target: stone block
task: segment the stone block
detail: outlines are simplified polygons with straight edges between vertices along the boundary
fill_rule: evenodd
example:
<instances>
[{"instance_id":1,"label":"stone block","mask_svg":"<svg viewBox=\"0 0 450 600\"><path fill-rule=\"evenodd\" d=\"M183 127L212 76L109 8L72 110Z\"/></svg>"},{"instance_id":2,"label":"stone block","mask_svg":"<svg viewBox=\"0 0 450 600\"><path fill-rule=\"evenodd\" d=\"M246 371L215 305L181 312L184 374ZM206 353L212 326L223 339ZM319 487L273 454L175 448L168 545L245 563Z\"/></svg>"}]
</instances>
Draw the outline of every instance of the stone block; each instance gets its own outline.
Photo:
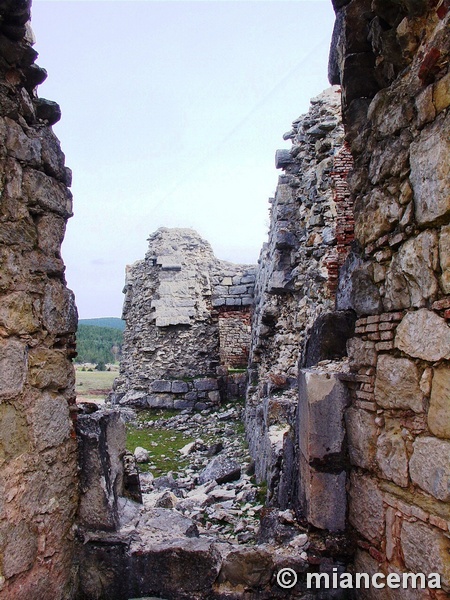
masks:
<instances>
[{"instance_id":1,"label":"stone block","mask_svg":"<svg viewBox=\"0 0 450 600\"><path fill-rule=\"evenodd\" d=\"M29 381L32 386L39 388L52 388L56 390L67 387L70 381L73 381L74 375L73 366L67 358L66 353L63 351L38 347L30 351L29 356Z\"/></svg>"},{"instance_id":2,"label":"stone block","mask_svg":"<svg viewBox=\"0 0 450 600\"><path fill-rule=\"evenodd\" d=\"M6 140L6 148L9 155L16 159L27 163L31 166L39 166L41 158L41 144L39 140L40 139L28 137L20 125L11 119L5 118L6 129L7 133Z\"/></svg>"},{"instance_id":3,"label":"stone block","mask_svg":"<svg viewBox=\"0 0 450 600\"><path fill-rule=\"evenodd\" d=\"M343 452L343 443L345 435L344 416L344 411L349 402L348 393L346 388L336 375L312 369L302 369L299 374L299 398L297 422L300 448L303 455L308 461L312 459L323 459L328 455L335 455Z\"/></svg>"},{"instance_id":4,"label":"stone block","mask_svg":"<svg viewBox=\"0 0 450 600\"><path fill-rule=\"evenodd\" d=\"M245 275L241 278L240 282L242 285L246 285L255 283L255 279L256 279L255 275Z\"/></svg>"},{"instance_id":5,"label":"stone block","mask_svg":"<svg viewBox=\"0 0 450 600\"><path fill-rule=\"evenodd\" d=\"M283 169L285 168L293 162L293 159L291 155L289 150L285 149L280 149L276 151L275 158L275 167L278 169Z\"/></svg>"},{"instance_id":6,"label":"stone block","mask_svg":"<svg viewBox=\"0 0 450 600\"><path fill-rule=\"evenodd\" d=\"M247 293L247 286L243 285L238 285L236 286L230 286L229 290L229 294L232 295L239 295L237 296L243 295Z\"/></svg>"},{"instance_id":7,"label":"stone block","mask_svg":"<svg viewBox=\"0 0 450 600\"><path fill-rule=\"evenodd\" d=\"M450 358L450 330L445 320L432 311L423 308L413 312L408 312L398 326L396 332L395 343L395 347L401 350L410 356L432 362Z\"/></svg>"},{"instance_id":8,"label":"stone block","mask_svg":"<svg viewBox=\"0 0 450 600\"><path fill-rule=\"evenodd\" d=\"M7 578L14 576L27 570L33 565L36 557L38 546L38 542L36 532L35 533L23 519L16 524L12 524L4 534L2 530L3 561L2 570L2 575Z\"/></svg>"},{"instance_id":9,"label":"stone block","mask_svg":"<svg viewBox=\"0 0 450 600\"><path fill-rule=\"evenodd\" d=\"M439 251L441 274L440 282L444 293L449 294L450 292L450 225L446 225L441 228L439 240Z\"/></svg>"},{"instance_id":10,"label":"stone block","mask_svg":"<svg viewBox=\"0 0 450 600\"><path fill-rule=\"evenodd\" d=\"M418 124L420 128L434 120L436 116L436 110L435 106L433 102L433 90L431 85L428 86L417 96L415 100L417 111Z\"/></svg>"},{"instance_id":11,"label":"stone block","mask_svg":"<svg viewBox=\"0 0 450 600\"><path fill-rule=\"evenodd\" d=\"M347 505L346 482L346 472L332 473L317 471L301 455L300 465L299 502L309 523L315 527L333 532L345 530Z\"/></svg>"},{"instance_id":12,"label":"stone block","mask_svg":"<svg viewBox=\"0 0 450 600\"><path fill-rule=\"evenodd\" d=\"M227 305L225 306L241 306L242 302L243 301L239 298L226 298L225 304Z\"/></svg>"},{"instance_id":13,"label":"stone block","mask_svg":"<svg viewBox=\"0 0 450 600\"><path fill-rule=\"evenodd\" d=\"M22 292L16 292L3 297L0 301L0 325L3 326L10 335L19 334L30 334L37 330L39 326L39 322L34 313L32 300L29 294Z\"/></svg>"},{"instance_id":14,"label":"stone block","mask_svg":"<svg viewBox=\"0 0 450 600\"><path fill-rule=\"evenodd\" d=\"M191 409L194 408L195 402L195 400L177 399L175 399L173 404L173 408L179 410Z\"/></svg>"},{"instance_id":15,"label":"stone block","mask_svg":"<svg viewBox=\"0 0 450 600\"><path fill-rule=\"evenodd\" d=\"M0 464L3 460L16 457L20 454L28 452L30 443L27 423L23 415L10 404L2 403L0 406Z\"/></svg>"},{"instance_id":16,"label":"stone block","mask_svg":"<svg viewBox=\"0 0 450 600\"><path fill-rule=\"evenodd\" d=\"M43 324L50 333L61 335L69 333L75 333L77 329L78 316L73 292L67 289L61 281L52 280L46 285L42 309ZM57 311L55 307L59 307Z\"/></svg>"},{"instance_id":17,"label":"stone block","mask_svg":"<svg viewBox=\"0 0 450 600\"><path fill-rule=\"evenodd\" d=\"M433 89L433 99L436 110L438 114L450 106L450 72L443 77L434 84Z\"/></svg>"},{"instance_id":18,"label":"stone block","mask_svg":"<svg viewBox=\"0 0 450 600\"><path fill-rule=\"evenodd\" d=\"M146 404L148 408L174 408L174 397L170 394L161 393L156 395L148 395L146 398Z\"/></svg>"},{"instance_id":19,"label":"stone block","mask_svg":"<svg viewBox=\"0 0 450 600\"><path fill-rule=\"evenodd\" d=\"M208 397L209 401L215 404L219 404L221 399L220 396L220 392L217 390L212 391L208 392Z\"/></svg>"},{"instance_id":20,"label":"stone block","mask_svg":"<svg viewBox=\"0 0 450 600\"><path fill-rule=\"evenodd\" d=\"M194 381L194 386L196 390L203 391L210 391L217 390L218 388L218 383L216 379L211 378L208 378L204 379L198 379Z\"/></svg>"},{"instance_id":21,"label":"stone block","mask_svg":"<svg viewBox=\"0 0 450 600\"><path fill-rule=\"evenodd\" d=\"M430 437L420 437L415 440L413 446L414 450L410 462L410 474L412 481L422 489L432 495L439 500L446 502L450 501L450 442Z\"/></svg>"},{"instance_id":22,"label":"stone block","mask_svg":"<svg viewBox=\"0 0 450 600\"><path fill-rule=\"evenodd\" d=\"M219 583L227 583L234 587L243 586L248 587L252 589L262 587L269 583L272 575L273 563L271 555L267 550L258 548L243 547L243 548L234 549L225 557L219 576Z\"/></svg>"},{"instance_id":23,"label":"stone block","mask_svg":"<svg viewBox=\"0 0 450 600\"><path fill-rule=\"evenodd\" d=\"M218 483L225 483L239 479L241 474L241 466L233 459L224 454L220 454L211 460L203 470L199 473L199 482L201 485L209 481L215 481Z\"/></svg>"},{"instance_id":24,"label":"stone block","mask_svg":"<svg viewBox=\"0 0 450 600\"><path fill-rule=\"evenodd\" d=\"M414 192L415 213L417 221L421 226L437 224L447 217L450 212L450 165L447 159L450 152L450 116L443 113L432 124L425 127L417 139L411 144L410 155L410 162L411 168L410 179Z\"/></svg>"},{"instance_id":25,"label":"stone block","mask_svg":"<svg viewBox=\"0 0 450 600\"><path fill-rule=\"evenodd\" d=\"M440 573L441 577L441 583L447 586L450 586L450 563L449 559L450 547L450 540L443 532L419 521L413 522L403 521L401 533L401 544L405 565L410 572L427 574L432 573Z\"/></svg>"},{"instance_id":26,"label":"stone block","mask_svg":"<svg viewBox=\"0 0 450 600\"><path fill-rule=\"evenodd\" d=\"M439 288L438 281L435 273L438 267L438 245L437 234L433 231L424 231L416 237L405 242L393 259L386 274L386 293L384 303L386 310L396 310L404 308L425 306L426 301L435 297Z\"/></svg>"},{"instance_id":27,"label":"stone block","mask_svg":"<svg viewBox=\"0 0 450 600\"><path fill-rule=\"evenodd\" d=\"M420 375L416 364L411 360L404 358L396 358L387 354L381 354L378 359L375 383L375 399L378 404L384 408L395 409L409 409L418 413L423 411L423 394L420 388Z\"/></svg>"},{"instance_id":28,"label":"stone block","mask_svg":"<svg viewBox=\"0 0 450 600\"><path fill-rule=\"evenodd\" d=\"M172 382L167 380L155 380L151 382L150 387L150 391L153 392L171 392L172 390Z\"/></svg>"},{"instance_id":29,"label":"stone block","mask_svg":"<svg viewBox=\"0 0 450 600\"><path fill-rule=\"evenodd\" d=\"M401 487L407 487L409 482L408 475L408 457L405 442L401 434L401 430L386 421L386 431L382 432L378 439L376 456L378 464L384 478L392 481Z\"/></svg>"},{"instance_id":30,"label":"stone block","mask_svg":"<svg viewBox=\"0 0 450 600\"><path fill-rule=\"evenodd\" d=\"M219 552L210 540L193 537L183 537L177 532L177 538L173 540L173 527L170 540L161 541L152 541L151 533L143 549L142 544L137 541L130 546L129 573L131 578L128 594L127 598L138 598L156 595L171 598L179 598L181 589L185 598L205 597L211 590L220 570L222 560ZM167 513L166 509L158 509Z\"/></svg>"},{"instance_id":31,"label":"stone block","mask_svg":"<svg viewBox=\"0 0 450 600\"><path fill-rule=\"evenodd\" d=\"M26 345L20 342L11 340L0 340L0 399L4 399L13 397L22 391L26 374L27 364Z\"/></svg>"},{"instance_id":32,"label":"stone block","mask_svg":"<svg viewBox=\"0 0 450 600\"><path fill-rule=\"evenodd\" d=\"M181 381L172 381L171 384L171 389L172 393L184 393L188 392L188 386L187 382Z\"/></svg>"},{"instance_id":33,"label":"stone block","mask_svg":"<svg viewBox=\"0 0 450 600\"><path fill-rule=\"evenodd\" d=\"M353 472L351 475L351 482L349 496L349 521L362 536L374 543L380 543L384 535L385 523L385 517L383 505L383 496L375 480L366 475Z\"/></svg>"},{"instance_id":34,"label":"stone block","mask_svg":"<svg viewBox=\"0 0 450 600\"><path fill-rule=\"evenodd\" d=\"M81 486L81 492L78 516L80 525L91 529L106 530L115 530L118 525L118 507L117 500L123 491L123 472L122 457L125 451L125 443L126 439L125 426L118 411L100 411L87 415L79 415L77 423L77 429L79 444L79 451Z\"/></svg>"},{"instance_id":35,"label":"stone block","mask_svg":"<svg viewBox=\"0 0 450 600\"><path fill-rule=\"evenodd\" d=\"M72 426L69 414L69 409L66 398L59 396L55 397L50 394L44 394L35 404L32 411L32 426L31 428L34 440L34 446L39 453L49 447L58 446L64 442L69 436L72 430Z\"/></svg>"},{"instance_id":36,"label":"stone block","mask_svg":"<svg viewBox=\"0 0 450 600\"><path fill-rule=\"evenodd\" d=\"M402 209L396 198L376 187L369 195L364 198L363 202L364 210L355 211L355 238L364 246L375 241L383 235L392 231L401 218L402 214ZM370 213L370 219L366 217Z\"/></svg>"},{"instance_id":37,"label":"stone block","mask_svg":"<svg viewBox=\"0 0 450 600\"><path fill-rule=\"evenodd\" d=\"M431 389L430 404L428 415L428 426L431 432L438 437L450 439L450 369L446 366L442 366L434 369Z\"/></svg>"},{"instance_id":38,"label":"stone block","mask_svg":"<svg viewBox=\"0 0 450 600\"><path fill-rule=\"evenodd\" d=\"M377 427L374 414L365 410L351 407L345 413L348 449L351 462L354 465L370 470L374 465L377 443Z\"/></svg>"},{"instance_id":39,"label":"stone block","mask_svg":"<svg viewBox=\"0 0 450 600\"><path fill-rule=\"evenodd\" d=\"M375 367L377 362L377 353L375 347L375 342L362 340L361 338L353 337L347 341L347 351L349 359L349 363L352 369L357 370L361 367L366 366L370 366Z\"/></svg>"},{"instance_id":40,"label":"stone block","mask_svg":"<svg viewBox=\"0 0 450 600\"><path fill-rule=\"evenodd\" d=\"M212 306L215 307L219 307L225 305L225 301L226 302L224 298L216 298L212 300Z\"/></svg>"},{"instance_id":41,"label":"stone block","mask_svg":"<svg viewBox=\"0 0 450 600\"><path fill-rule=\"evenodd\" d=\"M23 172L23 182L22 187L24 195L31 207L37 206L45 211L53 212L61 216L66 219L72 216L72 195L65 185L56 181L52 178L37 170L25 168Z\"/></svg>"}]
</instances>

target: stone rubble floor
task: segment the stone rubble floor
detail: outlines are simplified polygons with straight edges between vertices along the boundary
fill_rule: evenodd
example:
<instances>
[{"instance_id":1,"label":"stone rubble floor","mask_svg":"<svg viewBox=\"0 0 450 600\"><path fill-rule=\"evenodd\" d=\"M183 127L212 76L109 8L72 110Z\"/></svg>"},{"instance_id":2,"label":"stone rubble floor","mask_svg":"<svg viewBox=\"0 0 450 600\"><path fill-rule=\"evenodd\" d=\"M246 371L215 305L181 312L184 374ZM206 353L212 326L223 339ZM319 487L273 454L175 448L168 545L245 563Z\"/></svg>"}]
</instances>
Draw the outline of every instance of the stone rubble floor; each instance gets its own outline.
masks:
<instances>
[{"instance_id":1,"label":"stone rubble floor","mask_svg":"<svg viewBox=\"0 0 450 600\"><path fill-rule=\"evenodd\" d=\"M149 472L140 471L140 477L144 508L169 508L193 520L197 527L200 535L216 535L219 540L250 544L255 543L259 524L259 514L263 506L263 490L256 485L251 474L251 460L246 446L242 424L242 405L225 406L217 411L207 410L197 413L181 413L172 417L133 423L139 428L148 429L149 433L163 429L183 432L187 440L194 439L179 451L180 463L176 472L171 472L156 478L152 473L152 446L150 441ZM201 474L208 464L218 462L223 466L221 473L224 483L219 483L213 478L217 471L206 474L207 481L203 481Z\"/></svg>"},{"instance_id":2,"label":"stone rubble floor","mask_svg":"<svg viewBox=\"0 0 450 600\"><path fill-rule=\"evenodd\" d=\"M302 561L307 561L308 539L304 529L297 524L294 514L289 510L281 511L265 508L265 486L256 484L253 472L253 466L245 438L243 422L243 404L235 403L216 409L205 410L197 413L184 411L172 416L151 420L138 419L131 414L127 419L132 426L149 431L149 443L148 462L141 464L140 477L144 513L153 514L160 509L168 509L190 520L196 527L198 536L234 545L253 546L267 543L284 548L282 554L294 555ZM152 466L152 433L170 430L178 433L182 432L189 442L178 451L180 461L176 471L170 471L155 478L151 471ZM265 526L261 527L261 517L268 514L263 520ZM137 449L134 454L138 457L141 449ZM143 465L148 466L149 470L142 470Z\"/></svg>"}]
</instances>

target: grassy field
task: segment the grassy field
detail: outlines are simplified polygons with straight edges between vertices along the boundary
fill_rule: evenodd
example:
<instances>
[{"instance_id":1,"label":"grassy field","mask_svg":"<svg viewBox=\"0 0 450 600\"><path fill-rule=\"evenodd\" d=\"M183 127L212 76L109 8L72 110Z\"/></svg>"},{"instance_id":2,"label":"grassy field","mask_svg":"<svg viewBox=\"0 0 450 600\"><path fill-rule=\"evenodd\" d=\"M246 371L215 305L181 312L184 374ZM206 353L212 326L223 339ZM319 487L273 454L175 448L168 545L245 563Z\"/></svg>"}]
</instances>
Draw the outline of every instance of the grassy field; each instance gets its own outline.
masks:
<instances>
[{"instance_id":1,"label":"grassy field","mask_svg":"<svg viewBox=\"0 0 450 600\"><path fill-rule=\"evenodd\" d=\"M104 399L111 389L113 381L118 374L117 371L82 371L78 369L76 371L76 391L78 400L97 400Z\"/></svg>"}]
</instances>

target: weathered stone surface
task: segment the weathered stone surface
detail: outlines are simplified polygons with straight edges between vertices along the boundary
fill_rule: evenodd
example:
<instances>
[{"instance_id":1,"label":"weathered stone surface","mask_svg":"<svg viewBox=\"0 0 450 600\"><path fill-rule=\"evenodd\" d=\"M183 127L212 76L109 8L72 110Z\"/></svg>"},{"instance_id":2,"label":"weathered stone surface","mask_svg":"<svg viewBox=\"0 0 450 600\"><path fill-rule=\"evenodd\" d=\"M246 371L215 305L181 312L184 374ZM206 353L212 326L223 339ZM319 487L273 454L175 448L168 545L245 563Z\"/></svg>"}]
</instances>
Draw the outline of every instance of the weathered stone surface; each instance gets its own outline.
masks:
<instances>
[{"instance_id":1,"label":"weathered stone surface","mask_svg":"<svg viewBox=\"0 0 450 600\"><path fill-rule=\"evenodd\" d=\"M171 383L170 381L160 380L155 380L151 382L150 387L150 391L153 392L170 392L171 390Z\"/></svg>"},{"instance_id":2,"label":"weathered stone surface","mask_svg":"<svg viewBox=\"0 0 450 600\"><path fill-rule=\"evenodd\" d=\"M193 538L160 543L152 547L147 547L147 551L143 552L139 545L133 545L131 549L130 570L132 576L130 584L130 597L136 597L156 593L174 597L191 594L201 594L209 593L220 569L221 563L221 556L211 541Z\"/></svg>"},{"instance_id":3,"label":"weathered stone surface","mask_svg":"<svg viewBox=\"0 0 450 600\"><path fill-rule=\"evenodd\" d=\"M225 454L222 454L215 457L205 468L199 475L199 482L202 484L214 480L218 483L224 483L238 479L239 479L241 472L241 467L235 460L231 459Z\"/></svg>"},{"instance_id":4,"label":"weathered stone surface","mask_svg":"<svg viewBox=\"0 0 450 600\"><path fill-rule=\"evenodd\" d=\"M267 550L256 548L244 548L232 551L226 556L219 577L219 582L223 583L227 582L234 587L242 586L251 588L262 587L268 584L272 576L273 564L272 558L270 554Z\"/></svg>"},{"instance_id":5,"label":"weathered stone surface","mask_svg":"<svg viewBox=\"0 0 450 600\"><path fill-rule=\"evenodd\" d=\"M68 382L73 380L73 370L67 359L65 352L58 350L48 349L40 347L30 351L28 359L29 361L29 380L30 384L38 388L50 388L57 390L65 387Z\"/></svg>"},{"instance_id":6,"label":"weathered stone surface","mask_svg":"<svg viewBox=\"0 0 450 600\"><path fill-rule=\"evenodd\" d=\"M61 282L55 281L49 281L45 289L45 293L43 303L43 322L47 330L51 333L61 335L75 332L77 327L77 322L78 316L73 292L64 287Z\"/></svg>"},{"instance_id":7,"label":"weathered stone surface","mask_svg":"<svg viewBox=\"0 0 450 600\"><path fill-rule=\"evenodd\" d=\"M9 578L27 570L32 566L37 554L37 548L38 542L36 533L32 530L31 526L27 524L24 519L18 523L12 525L6 533L5 545L5 549L2 572L5 578Z\"/></svg>"},{"instance_id":8,"label":"weathered stone surface","mask_svg":"<svg viewBox=\"0 0 450 600\"><path fill-rule=\"evenodd\" d=\"M340 270L339 275L339 284L336 299L337 308L341 310L354 310L358 316L376 314L380 309L382 304L379 290L374 281L374 267L372 263L363 261L358 257L350 253L346 261Z\"/></svg>"},{"instance_id":9,"label":"weathered stone surface","mask_svg":"<svg viewBox=\"0 0 450 600\"><path fill-rule=\"evenodd\" d=\"M26 198L27 198L31 208L37 212L49 211L57 214L66 219L72 215L72 195L67 189L65 185L55 181L43 173L33 169L25 169L23 176L23 190Z\"/></svg>"},{"instance_id":10,"label":"weathered stone surface","mask_svg":"<svg viewBox=\"0 0 450 600\"><path fill-rule=\"evenodd\" d=\"M450 151L450 117L442 114L434 123L424 128L416 141L411 144L411 170L410 179L413 187L416 218L420 225L430 225L441 222L450 212L450 167L446 158Z\"/></svg>"},{"instance_id":11,"label":"weathered stone surface","mask_svg":"<svg viewBox=\"0 0 450 600\"><path fill-rule=\"evenodd\" d=\"M437 236L434 231L424 231L415 238L407 241L395 256L386 274L386 294L384 304L386 310L394 310L404 308L425 306L426 301L435 297L439 288L436 273L438 266L438 245Z\"/></svg>"},{"instance_id":12,"label":"weathered stone surface","mask_svg":"<svg viewBox=\"0 0 450 600\"><path fill-rule=\"evenodd\" d=\"M419 521L415 522L411 522L404 521L402 525L401 536L401 544L406 567L412 572L429 574L437 572L441 574L442 584L446 585L450 585L450 563L448 559L448 555L450 551L450 540L440 531L430 526Z\"/></svg>"},{"instance_id":13,"label":"weathered stone surface","mask_svg":"<svg viewBox=\"0 0 450 600\"><path fill-rule=\"evenodd\" d=\"M356 212L355 217L355 238L363 245L372 242L383 235L393 230L395 226L399 221L401 217L401 208L395 197L385 192L376 189L367 197L360 200L364 205L364 211ZM366 210L370 212L371 216L370 220L365 219Z\"/></svg>"},{"instance_id":14,"label":"weathered stone surface","mask_svg":"<svg viewBox=\"0 0 450 600\"><path fill-rule=\"evenodd\" d=\"M385 408L404 409L410 409L416 412L423 412L423 395L419 385L420 374L416 365L413 361L403 358L395 358L390 355L383 354L378 357L376 380L375 378L375 398L378 404Z\"/></svg>"},{"instance_id":15,"label":"weathered stone surface","mask_svg":"<svg viewBox=\"0 0 450 600\"><path fill-rule=\"evenodd\" d=\"M110 411L99 411L89 415L79 415L77 423L77 431L79 438L79 449L81 476L81 495L78 516L81 525L94 530L115 530L118 525L119 516L117 501L123 490L123 467L121 459L125 450L125 427L118 412Z\"/></svg>"},{"instance_id":16,"label":"weathered stone surface","mask_svg":"<svg viewBox=\"0 0 450 600\"><path fill-rule=\"evenodd\" d=\"M344 385L337 377L332 374L313 369L299 371L299 399L297 423L300 448L303 455L308 461L314 459L324 459L329 455L337 455L343 451L343 443L345 435L344 418L344 411L349 402L348 394Z\"/></svg>"},{"instance_id":17,"label":"weathered stone surface","mask_svg":"<svg viewBox=\"0 0 450 600\"><path fill-rule=\"evenodd\" d=\"M403 439L400 428L393 422L386 421L386 425L385 429L378 438L376 456L378 465L384 478L394 481L399 487L407 487L409 482L408 475L408 456L404 439Z\"/></svg>"},{"instance_id":18,"label":"weathered stone surface","mask_svg":"<svg viewBox=\"0 0 450 600\"><path fill-rule=\"evenodd\" d=\"M370 541L375 542L380 542L384 532L384 527L385 521L383 503L383 497L375 480L365 475L354 473L351 476L351 483L349 495L349 521L361 535Z\"/></svg>"},{"instance_id":19,"label":"weathered stone surface","mask_svg":"<svg viewBox=\"0 0 450 600\"><path fill-rule=\"evenodd\" d=\"M0 301L0 327L4 327L9 335L17 334L22 335L35 332L39 326L39 322L36 316L31 298L23 292L16 292L3 297Z\"/></svg>"},{"instance_id":20,"label":"weathered stone surface","mask_svg":"<svg viewBox=\"0 0 450 600\"><path fill-rule=\"evenodd\" d=\"M0 405L0 463L9 458L13 458L28 451L30 443L28 427L23 415L12 406L8 404L4 403Z\"/></svg>"},{"instance_id":21,"label":"weathered stone surface","mask_svg":"<svg viewBox=\"0 0 450 600\"><path fill-rule=\"evenodd\" d=\"M134 451L134 456L137 463L148 463L150 459L148 450L144 448L140 447L136 447Z\"/></svg>"},{"instance_id":22,"label":"weathered stone surface","mask_svg":"<svg viewBox=\"0 0 450 600\"><path fill-rule=\"evenodd\" d=\"M410 356L429 361L436 361L450 358L450 330L444 319L438 316L437 314L426 309L421 309L417 311L407 313L397 328L395 340L395 346Z\"/></svg>"},{"instance_id":23,"label":"weathered stone surface","mask_svg":"<svg viewBox=\"0 0 450 600\"><path fill-rule=\"evenodd\" d=\"M3 399L14 397L22 391L25 379L27 363L26 348L24 343L12 340L0 340L0 398Z\"/></svg>"},{"instance_id":24,"label":"weathered stone surface","mask_svg":"<svg viewBox=\"0 0 450 600\"><path fill-rule=\"evenodd\" d=\"M74 333L76 329L76 314L64 281L64 268L60 252L66 221L71 212L72 201L64 164L64 156L54 135L46 124L37 120L36 107L39 103L36 87L46 76L45 71L33 63L37 57L29 24L31 0L4 1L0 1L0 198L0 501L0 596L7 598L34 598L60 600L70 594L68 587L73 571L73 528L78 500L76 443L68 406L74 401L74 371L69 359L74 353ZM70 304L72 308L71 328L66 326ZM58 173L50 168L50 163L59 165ZM50 137L54 148L49 152Z\"/></svg>"},{"instance_id":25,"label":"weathered stone surface","mask_svg":"<svg viewBox=\"0 0 450 600\"><path fill-rule=\"evenodd\" d=\"M347 477L345 470L338 473L319 471L310 466L302 456L300 462L300 470L301 484L299 491L299 498L300 504L309 523L318 528L335 532L345 530L347 505L346 488Z\"/></svg>"},{"instance_id":26,"label":"weathered stone surface","mask_svg":"<svg viewBox=\"0 0 450 600\"><path fill-rule=\"evenodd\" d=\"M32 429L34 440L34 446L39 453L47 448L58 446L68 439L71 429L71 422L69 416L69 409L66 398L45 394L37 402L34 407L32 412L33 420Z\"/></svg>"},{"instance_id":27,"label":"weathered stone surface","mask_svg":"<svg viewBox=\"0 0 450 600\"><path fill-rule=\"evenodd\" d=\"M433 434L441 438L446 438L450 439L450 369L446 366L437 367L433 372L433 377L431 391L429 412L428 413L428 426Z\"/></svg>"},{"instance_id":28,"label":"weathered stone surface","mask_svg":"<svg viewBox=\"0 0 450 600\"><path fill-rule=\"evenodd\" d=\"M361 409L350 408L345 412L346 425L346 429L348 437L348 448L350 459L352 464L369 470L373 468L377 446L377 426L375 422L375 414Z\"/></svg>"},{"instance_id":29,"label":"weathered stone surface","mask_svg":"<svg viewBox=\"0 0 450 600\"><path fill-rule=\"evenodd\" d=\"M377 362L377 353L375 349L375 342L362 340L362 338L354 337L347 341L347 349L350 366L356 370L363 366L370 366L375 367Z\"/></svg>"},{"instance_id":30,"label":"weathered stone surface","mask_svg":"<svg viewBox=\"0 0 450 600\"><path fill-rule=\"evenodd\" d=\"M446 225L441 228L439 240L439 254L441 273L441 277L440 279L442 288L445 294L450 294L450 225Z\"/></svg>"},{"instance_id":31,"label":"weathered stone surface","mask_svg":"<svg viewBox=\"0 0 450 600\"><path fill-rule=\"evenodd\" d=\"M414 450L410 462L410 473L412 481L425 491L429 493L439 500L446 502L450 501L450 442L430 437L418 437L413 444Z\"/></svg>"}]
</instances>

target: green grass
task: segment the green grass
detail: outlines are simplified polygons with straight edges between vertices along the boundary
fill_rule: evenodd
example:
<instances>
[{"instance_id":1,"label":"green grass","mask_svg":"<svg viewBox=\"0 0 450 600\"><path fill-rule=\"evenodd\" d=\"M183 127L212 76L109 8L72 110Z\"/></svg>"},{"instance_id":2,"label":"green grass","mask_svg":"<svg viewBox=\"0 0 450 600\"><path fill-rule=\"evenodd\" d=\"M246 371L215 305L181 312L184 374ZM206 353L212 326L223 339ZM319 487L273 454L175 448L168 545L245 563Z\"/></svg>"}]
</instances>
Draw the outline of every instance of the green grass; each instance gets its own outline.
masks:
<instances>
[{"instance_id":1,"label":"green grass","mask_svg":"<svg viewBox=\"0 0 450 600\"><path fill-rule=\"evenodd\" d=\"M194 441L193 437L188 437L177 431L166 429L157 429L153 428L145 429L138 429L127 423L127 450L133 453L137 446L143 447L150 452L150 462L147 464L140 464L138 468L142 471L146 471L150 470L155 476L160 476L171 471L176 471L183 467L187 466L189 462L189 458L182 457L179 450L188 443Z\"/></svg>"},{"instance_id":2,"label":"green grass","mask_svg":"<svg viewBox=\"0 0 450 600\"><path fill-rule=\"evenodd\" d=\"M108 394L112 387L113 381L118 374L117 371L84 371L76 370L76 390L77 396L88 397L91 399L98 398L103 398Z\"/></svg>"}]
</instances>

